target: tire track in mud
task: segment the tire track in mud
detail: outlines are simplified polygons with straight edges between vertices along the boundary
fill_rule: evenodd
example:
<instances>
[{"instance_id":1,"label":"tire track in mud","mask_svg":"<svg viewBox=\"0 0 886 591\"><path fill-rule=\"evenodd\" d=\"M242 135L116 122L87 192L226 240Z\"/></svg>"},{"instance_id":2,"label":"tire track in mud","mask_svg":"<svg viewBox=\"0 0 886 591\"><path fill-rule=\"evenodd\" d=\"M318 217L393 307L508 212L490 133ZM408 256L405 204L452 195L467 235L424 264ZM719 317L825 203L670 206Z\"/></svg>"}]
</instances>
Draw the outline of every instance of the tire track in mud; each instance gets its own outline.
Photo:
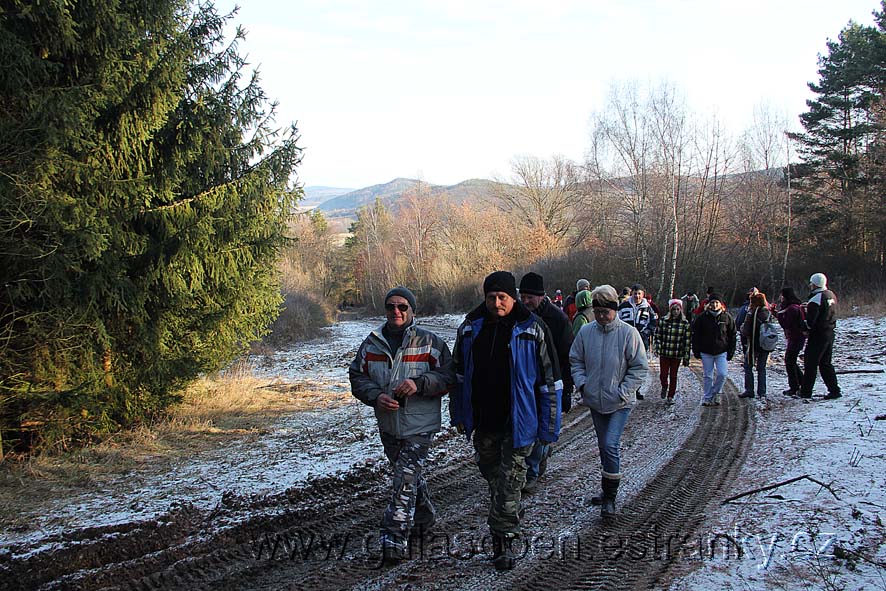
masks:
<instances>
[{"instance_id":1,"label":"tire track in mud","mask_svg":"<svg viewBox=\"0 0 886 591\"><path fill-rule=\"evenodd\" d=\"M564 427L539 492L526 498L525 539L532 541L527 556L512 573L496 574L488 563L489 543L484 544L487 488L474 464L470 445L451 430L438 437L428 466L428 481L439 519L431 535L416 542L422 554L393 568L379 569L376 535L387 492L388 476L381 464L359 466L341 478L327 477L278 495L247 498L228 495L212 513L185 508L167 518L79 533L80 541L33 554L23 561L0 562L0 576L19 589L251 589L434 588L438 589L549 588L553 579L564 588L646 588L665 572L672 560L622 560L596 548L592 556L580 555L579 544L597 539L632 539L638 532L691 533L700 522L705 503L739 466L751 434L749 409L735 398L735 390L728 381L723 407L698 410L697 395L683 395L673 412L654 399L634 409L623 439L623 460L627 477L619 498L626 501L616 522L605 529L588 500L599 489L599 463L595 435L589 413L582 407L564 416ZM648 435L650 421L670 421L662 436ZM547 557L535 542L549 538L556 551ZM693 382L686 370L682 382Z\"/></svg>"}]
</instances>

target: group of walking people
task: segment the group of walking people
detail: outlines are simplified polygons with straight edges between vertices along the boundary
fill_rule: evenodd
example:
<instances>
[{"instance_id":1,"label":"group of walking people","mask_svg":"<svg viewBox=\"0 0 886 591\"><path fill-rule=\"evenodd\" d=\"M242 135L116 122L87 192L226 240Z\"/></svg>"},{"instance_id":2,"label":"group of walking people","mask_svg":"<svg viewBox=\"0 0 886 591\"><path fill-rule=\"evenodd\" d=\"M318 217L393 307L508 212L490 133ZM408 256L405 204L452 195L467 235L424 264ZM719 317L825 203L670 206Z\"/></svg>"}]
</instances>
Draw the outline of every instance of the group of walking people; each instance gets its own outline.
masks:
<instances>
[{"instance_id":1,"label":"group of walking people","mask_svg":"<svg viewBox=\"0 0 886 591\"><path fill-rule=\"evenodd\" d=\"M570 411L573 389L589 409L596 432L601 461L601 493L590 501L600 506L603 519L613 518L620 479L620 440L632 407L639 400L649 367L649 347L651 341L660 359L661 398L673 403L679 365L689 366L690 354L702 360L704 377L703 406L716 406L736 345L736 324L718 294L710 292L690 323L683 299L670 299L667 312L660 320L637 283L624 301L610 284L593 288L585 278L577 282L572 319L546 297L542 276L529 272L521 279L519 293L515 277L508 271L497 271L484 278L484 301L467 314L458 331L452 353L443 339L415 324L416 296L404 286L391 289L384 299L386 321L365 338L348 370L354 397L374 408L385 453L393 467L392 492L381 522L380 546L386 562L406 559L411 531L427 531L435 523L435 512L422 471L434 436L441 428L442 396L448 393L451 424L473 441L476 461L490 493L487 521L492 539L492 561L497 571L513 569L516 558L512 542L521 535L521 496L532 492L545 469L551 445L558 440L563 412ZM826 277L818 272L809 280L813 289L804 311L791 289L783 289L776 315L786 330L788 351L785 357L790 387L801 397L810 397L818 368L821 372L831 399L840 395L831 361L833 345L835 296L826 287ZM765 395L765 365L769 353L752 343L772 313L763 293L752 293L741 330L746 370L744 397L755 396L747 368L758 371L757 395ZM797 355L806 342L805 372L798 369Z\"/></svg>"}]
</instances>

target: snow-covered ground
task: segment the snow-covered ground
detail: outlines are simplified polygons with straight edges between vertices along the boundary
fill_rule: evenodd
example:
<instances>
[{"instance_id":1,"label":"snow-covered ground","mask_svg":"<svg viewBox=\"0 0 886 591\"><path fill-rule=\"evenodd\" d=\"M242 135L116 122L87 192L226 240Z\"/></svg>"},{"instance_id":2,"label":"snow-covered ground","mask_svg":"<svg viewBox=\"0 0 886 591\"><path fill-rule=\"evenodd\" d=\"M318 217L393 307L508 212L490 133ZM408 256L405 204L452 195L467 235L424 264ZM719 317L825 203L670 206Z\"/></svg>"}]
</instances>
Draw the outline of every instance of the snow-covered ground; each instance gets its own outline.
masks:
<instances>
[{"instance_id":1,"label":"snow-covered ground","mask_svg":"<svg viewBox=\"0 0 886 591\"><path fill-rule=\"evenodd\" d=\"M853 373L837 375L844 397L834 401L803 402L780 394L787 386L782 354L777 353L768 365L768 399L755 401L757 426L751 450L741 472L722 499L798 477L809 476L795 482L710 508L705 525L691 548L687 546L678 569L688 573L672 583L670 590L709 589L832 589L859 590L886 589L886 420L886 375L879 373ZM886 319L856 317L839 321L834 359L836 370L883 370L886 353ZM740 364L732 363L729 376L739 385L743 384ZM815 394L820 397L826 390L819 377Z\"/></svg>"},{"instance_id":2,"label":"snow-covered ground","mask_svg":"<svg viewBox=\"0 0 886 591\"><path fill-rule=\"evenodd\" d=\"M838 375L844 395L840 400L805 402L781 395L787 384L780 351L769 361L769 397L749 403L756 405L756 428L748 458L730 489L710 507L696 544L682 544L670 589L886 589L886 469L886 422L876 419L886 413L886 373L854 373ZM337 323L318 338L256 361L256 373L282 385L300 384L321 396L316 409L283 417L262 434L247 436L237 449L219 449L184 459L169 471L126 474L66 499L36 505L19 519L22 526L0 532L0 547L36 540L63 530L144 520L183 502L206 508L216 506L224 493L247 495L279 493L313 476L336 474L361 463L382 461L372 409L350 398L346 370L360 342L382 318ZM839 321L834 360L838 370L883 370L886 353L886 320L858 317ZM719 506L724 498L800 476L809 477ZM455 327L461 319L458 315L429 319L435 326ZM730 378L740 385L743 373L737 359L730 368ZM819 379L815 393L820 397L825 391Z\"/></svg>"}]
</instances>

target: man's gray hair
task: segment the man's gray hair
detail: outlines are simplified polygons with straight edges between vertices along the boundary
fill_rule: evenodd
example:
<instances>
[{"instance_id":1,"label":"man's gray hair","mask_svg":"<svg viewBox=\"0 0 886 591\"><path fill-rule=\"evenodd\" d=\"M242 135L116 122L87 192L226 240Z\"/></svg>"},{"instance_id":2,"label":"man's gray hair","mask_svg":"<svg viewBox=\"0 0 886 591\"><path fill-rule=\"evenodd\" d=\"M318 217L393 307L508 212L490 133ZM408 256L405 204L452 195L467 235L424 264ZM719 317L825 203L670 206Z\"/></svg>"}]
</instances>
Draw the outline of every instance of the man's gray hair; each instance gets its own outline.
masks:
<instances>
[{"instance_id":1,"label":"man's gray hair","mask_svg":"<svg viewBox=\"0 0 886 591\"><path fill-rule=\"evenodd\" d=\"M589 290L590 288L590 284L589 280L582 278L577 281L576 286L576 291Z\"/></svg>"}]
</instances>

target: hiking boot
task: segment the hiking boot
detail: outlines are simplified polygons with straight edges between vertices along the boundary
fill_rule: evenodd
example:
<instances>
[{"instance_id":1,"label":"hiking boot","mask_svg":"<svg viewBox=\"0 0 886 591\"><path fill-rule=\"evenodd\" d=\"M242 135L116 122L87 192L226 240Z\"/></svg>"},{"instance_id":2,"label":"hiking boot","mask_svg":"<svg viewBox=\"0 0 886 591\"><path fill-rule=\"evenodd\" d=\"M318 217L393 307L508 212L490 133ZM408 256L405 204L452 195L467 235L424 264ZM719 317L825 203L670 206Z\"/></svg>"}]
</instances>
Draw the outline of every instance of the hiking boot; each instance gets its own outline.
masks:
<instances>
[{"instance_id":1,"label":"hiking boot","mask_svg":"<svg viewBox=\"0 0 886 591\"><path fill-rule=\"evenodd\" d=\"M641 401L645 399L645 397L641 392L639 389L636 392L636 397L638 401Z\"/></svg>"},{"instance_id":2,"label":"hiking boot","mask_svg":"<svg viewBox=\"0 0 886 591\"><path fill-rule=\"evenodd\" d=\"M807 400L812 398L812 394L810 393L805 393L801 392L797 394L797 398L803 399L807 399Z\"/></svg>"},{"instance_id":3,"label":"hiking boot","mask_svg":"<svg viewBox=\"0 0 886 591\"><path fill-rule=\"evenodd\" d=\"M505 571L514 569L516 557L513 551L513 538L504 536L497 534L493 534L493 552L492 561L494 566L497 571Z\"/></svg>"},{"instance_id":4,"label":"hiking boot","mask_svg":"<svg viewBox=\"0 0 886 591\"><path fill-rule=\"evenodd\" d=\"M700 404L704 407L710 407L715 406L715 402L712 400L705 400Z\"/></svg>"},{"instance_id":5,"label":"hiking boot","mask_svg":"<svg viewBox=\"0 0 886 591\"><path fill-rule=\"evenodd\" d=\"M721 392L717 392L713 397L713 402L715 406L716 406L720 405L721 401Z\"/></svg>"},{"instance_id":6,"label":"hiking boot","mask_svg":"<svg viewBox=\"0 0 886 591\"><path fill-rule=\"evenodd\" d=\"M666 404L668 405L672 405L675 404L675 401L673 397L668 397L666 400Z\"/></svg>"},{"instance_id":7,"label":"hiking boot","mask_svg":"<svg viewBox=\"0 0 886 591\"><path fill-rule=\"evenodd\" d=\"M842 396L840 392L829 392L822 398L825 400L831 400L841 398L841 395Z\"/></svg>"},{"instance_id":8,"label":"hiking boot","mask_svg":"<svg viewBox=\"0 0 886 591\"><path fill-rule=\"evenodd\" d=\"M755 398L755 394L753 392L749 392L745 391L738 395L739 398Z\"/></svg>"},{"instance_id":9,"label":"hiking boot","mask_svg":"<svg viewBox=\"0 0 886 591\"><path fill-rule=\"evenodd\" d=\"M522 493L526 494L530 494L534 493L537 488L538 484L538 478L527 478L527 479L522 488Z\"/></svg>"},{"instance_id":10,"label":"hiking boot","mask_svg":"<svg viewBox=\"0 0 886 591\"><path fill-rule=\"evenodd\" d=\"M380 547L383 561L388 564L396 564L408 557L408 550L406 541L398 539L384 533L380 538Z\"/></svg>"},{"instance_id":11,"label":"hiking boot","mask_svg":"<svg viewBox=\"0 0 886 591\"><path fill-rule=\"evenodd\" d=\"M791 397L796 397L798 394L798 390L787 389L782 392L783 395Z\"/></svg>"},{"instance_id":12,"label":"hiking boot","mask_svg":"<svg viewBox=\"0 0 886 591\"><path fill-rule=\"evenodd\" d=\"M664 399L667 397L667 388L663 387L661 390L660 396L663 400Z\"/></svg>"}]
</instances>

